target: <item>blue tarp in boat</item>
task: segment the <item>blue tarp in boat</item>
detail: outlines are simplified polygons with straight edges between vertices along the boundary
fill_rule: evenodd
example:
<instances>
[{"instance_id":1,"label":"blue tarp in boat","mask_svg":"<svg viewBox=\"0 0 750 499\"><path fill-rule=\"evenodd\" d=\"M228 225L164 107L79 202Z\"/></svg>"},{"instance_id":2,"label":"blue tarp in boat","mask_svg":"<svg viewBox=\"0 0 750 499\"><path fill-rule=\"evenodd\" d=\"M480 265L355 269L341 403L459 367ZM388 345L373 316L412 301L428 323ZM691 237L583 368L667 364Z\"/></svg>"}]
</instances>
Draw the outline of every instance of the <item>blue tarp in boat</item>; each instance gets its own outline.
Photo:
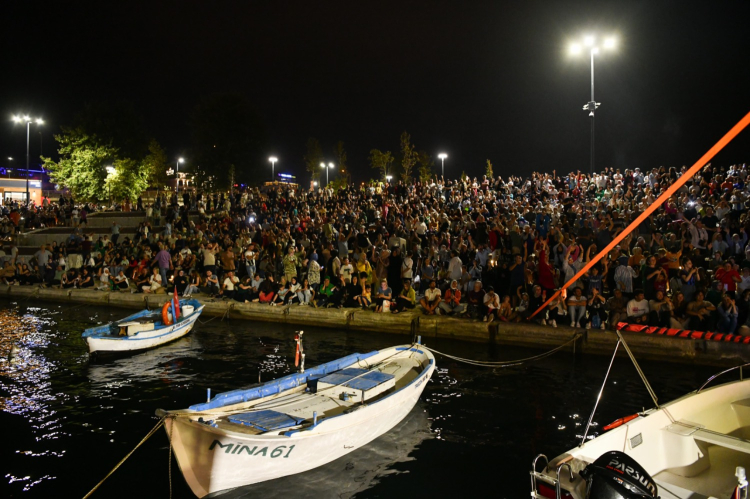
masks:
<instances>
[{"instance_id":1,"label":"blue tarp in boat","mask_svg":"<svg viewBox=\"0 0 750 499\"><path fill-rule=\"evenodd\" d=\"M261 411L236 414L229 416L228 420L233 423L242 424L256 428L261 431L268 431L296 426L305 420L302 418L298 418L279 412L272 410L261 410Z\"/></svg>"}]
</instances>

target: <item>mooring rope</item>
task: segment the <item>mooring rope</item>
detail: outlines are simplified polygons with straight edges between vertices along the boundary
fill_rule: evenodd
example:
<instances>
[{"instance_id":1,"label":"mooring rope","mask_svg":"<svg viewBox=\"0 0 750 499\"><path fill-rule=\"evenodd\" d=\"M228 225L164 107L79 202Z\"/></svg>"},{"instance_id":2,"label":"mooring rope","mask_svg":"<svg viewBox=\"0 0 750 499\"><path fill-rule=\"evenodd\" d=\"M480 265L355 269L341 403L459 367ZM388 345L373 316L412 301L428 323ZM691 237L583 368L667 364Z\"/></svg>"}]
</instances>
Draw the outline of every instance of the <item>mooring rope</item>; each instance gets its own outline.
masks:
<instances>
[{"instance_id":1,"label":"mooring rope","mask_svg":"<svg viewBox=\"0 0 750 499\"><path fill-rule=\"evenodd\" d=\"M542 359L555 353L578 339L581 335L580 333L576 333L572 338L561 345L547 352L527 358L509 361L481 361L463 358L444 353L423 345L421 347L435 353L456 361L476 366L493 368L500 367L508 367L528 362Z\"/></svg>"},{"instance_id":2,"label":"mooring rope","mask_svg":"<svg viewBox=\"0 0 750 499\"><path fill-rule=\"evenodd\" d=\"M92 489L85 495L83 499L89 498L111 475L145 442L163 425L168 416L163 416L156 425L119 463ZM171 495L171 474L170 476L170 497ZM170 466L171 464L171 452L170 454ZM170 452L171 450L171 440L170 442ZM171 471L171 465L170 467L170 473Z\"/></svg>"}]
</instances>

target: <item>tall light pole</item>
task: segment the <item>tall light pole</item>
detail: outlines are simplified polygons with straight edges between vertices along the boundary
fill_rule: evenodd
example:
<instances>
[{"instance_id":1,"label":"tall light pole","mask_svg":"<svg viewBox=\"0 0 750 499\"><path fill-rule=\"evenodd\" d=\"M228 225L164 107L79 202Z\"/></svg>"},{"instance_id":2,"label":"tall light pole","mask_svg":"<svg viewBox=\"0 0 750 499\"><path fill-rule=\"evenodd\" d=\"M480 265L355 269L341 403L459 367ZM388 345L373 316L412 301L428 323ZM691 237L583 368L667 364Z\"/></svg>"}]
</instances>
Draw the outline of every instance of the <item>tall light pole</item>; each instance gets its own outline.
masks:
<instances>
[{"instance_id":1,"label":"tall light pole","mask_svg":"<svg viewBox=\"0 0 750 499\"><path fill-rule=\"evenodd\" d=\"M181 157L176 160L176 171L175 175L176 181L176 193L179 193L179 164L185 162L184 158Z\"/></svg>"},{"instance_id":2,"label":"tall light pole","mask_svg":"<svg viewBox=\"0 0 750 499\"><path fill-rule=\"evenodd\" d=\"M591 80L591 97L589 102L583 106L583 110L588 111L591 119L590 170L590 175L594 175L595 165L595 111L602 104L596 102L594 96L594 62L595 56L601 52L596 37L592 35L584 36L583 44L575 43L571 44L569 50L571 55L579 55L585 46L590 52ZM608 49L614 49L617 43L615 37L610 37L603 40L603 48Z\"/></svg>"},{"instance_id":3,"label":"tall light pole","mask_svg":"<svg viewBox=\"0 0 750 499\"><path fill-rule=\"evenodd\" d=\"M269 157L269 160L272 164L272 181L276 180L275 179L275 164L278 160L278 158L274 156L270 156L272 157Z\"/></svg>"},{"instance_id":4,"label":"tall light pole","mask_svg":"<svg viewBox=\"0 0 750 499\"><path fill-rule=\"evenodd\" d=\"M442 176L444 179L444 160L449 156L445 153L440 153L439 155L438 153L438 158L441 159Z\"/></svg>"},{"instance_id":5,"label":"tall light pole","mask_svg":"<svg viewBox=\"0 0 750 499\"><path fill-rule=\"evenodd\" d=\"M29 143L30 125L33 121L38 125L44 124L44 121L40 118L33 119L27 115L20 115L16 116L13 116L13 121L16 123L26 123L27 127L26 154L26 203L28 204L30 200L29 185Z\"/></svg>"},{"instance_id":6,"label":"tall light pole","mask_svg":"<svg viewBox=\"0 0 750 499\"><path fill-rule=\"evenodd\" d=\"M6 158L9 160L8 167L6 170L7 177L10 178L10 174L13 158L11 157Z\"/></svg>"},{"instance_id":7,"label":"tall light pole","mask_svg":"<svg viewBox=\"0 0 750 499\"><path fill-rule=\"evenodd\" d=\"M329 182L328 175L329 168L330 169L334 168L334 164L331 162L330 162L326 165L323 161L322 163L321 161L320 166L326 170L326 188Z\"/></svg>"}]
</instances>

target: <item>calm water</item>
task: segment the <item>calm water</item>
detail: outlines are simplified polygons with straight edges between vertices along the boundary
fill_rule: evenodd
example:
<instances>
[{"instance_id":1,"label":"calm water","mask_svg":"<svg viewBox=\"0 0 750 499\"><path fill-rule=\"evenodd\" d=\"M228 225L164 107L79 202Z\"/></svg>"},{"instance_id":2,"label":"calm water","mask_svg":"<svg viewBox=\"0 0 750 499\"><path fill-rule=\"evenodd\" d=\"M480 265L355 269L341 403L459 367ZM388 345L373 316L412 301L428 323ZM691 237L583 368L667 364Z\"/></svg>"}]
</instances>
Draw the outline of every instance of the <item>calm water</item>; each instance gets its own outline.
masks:
<instances>
[{"instance_id":1,"label":"calm water","mask_svg":"<svg viewBox=\"0 0 750 499\"><path fill-rule=\"evenodd\" d=\"M85 327L126 316L123 309L49 305L38 307L1 301L0 318L0 421L4 429L0 455L3 476L0 497L83 497L159 420L153 415L156 408L182 408L205 399L207 387L215 393L284 375L293 370L294 327L235 320L203 320L188 337L145 353L103 362L91 362L80 334ZM438 369L415 409L397 428L369 445L317 470L232 491L221 497L426 497L465 496L468 491L491 492L495 497L517 498L528 497L528 471L533 457L541 451L552 457L578 443L609 360L603 357L576 358L570 354L560 353L536 363L494 370L461 365L438 356ZM167 434L162 430L145 443L99 490L94 497L168 497L169 491ZM356 351L363 352L409 341L403 336L305 328L306 365L313 366ZM628 359L617 359L595 421L600 425L653 405ZM643 362L642 366L661 401L671 400L699 386L715 369ZM432 347L464 357L484 360L519 359L540 352L532 350L433 340ZM172 473L173 497L193 498L173 460ZM14 361L4 359L13 342L20 348Z\"/></svg>"}]
</instances>

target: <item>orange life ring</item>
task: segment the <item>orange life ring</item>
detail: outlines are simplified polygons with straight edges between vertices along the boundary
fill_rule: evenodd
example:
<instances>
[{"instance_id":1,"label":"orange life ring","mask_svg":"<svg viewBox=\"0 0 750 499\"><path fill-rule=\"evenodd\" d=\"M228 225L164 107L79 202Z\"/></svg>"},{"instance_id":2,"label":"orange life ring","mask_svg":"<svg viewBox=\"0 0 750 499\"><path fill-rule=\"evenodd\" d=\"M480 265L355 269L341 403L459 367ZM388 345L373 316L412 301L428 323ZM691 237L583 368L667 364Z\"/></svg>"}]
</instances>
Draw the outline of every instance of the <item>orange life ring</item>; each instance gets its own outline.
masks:
<instances>
[{"instance_id":1,"label":"orange life ring","mask_svg":"<svg viewBox=\"0 0 750 499\"><path fill-rule=\"evenodd\" d=\"M640 416L637 412L636 414L630 415L616 420L603 428L604 431L610 430L618 427Z\"/></svg>"},{"instance_id":2,"label":"orange life ring","mask_svg":"<svg viewBox=\"0 0 750 499\"><path fill-rule=\"evenodd\" d=\"M164 305L162 309L162 315L163 323L168 326L172 324L172 321L169 316L169 308L171 304L171 301L167 301Z\"/></svg>"}]
</instances>

